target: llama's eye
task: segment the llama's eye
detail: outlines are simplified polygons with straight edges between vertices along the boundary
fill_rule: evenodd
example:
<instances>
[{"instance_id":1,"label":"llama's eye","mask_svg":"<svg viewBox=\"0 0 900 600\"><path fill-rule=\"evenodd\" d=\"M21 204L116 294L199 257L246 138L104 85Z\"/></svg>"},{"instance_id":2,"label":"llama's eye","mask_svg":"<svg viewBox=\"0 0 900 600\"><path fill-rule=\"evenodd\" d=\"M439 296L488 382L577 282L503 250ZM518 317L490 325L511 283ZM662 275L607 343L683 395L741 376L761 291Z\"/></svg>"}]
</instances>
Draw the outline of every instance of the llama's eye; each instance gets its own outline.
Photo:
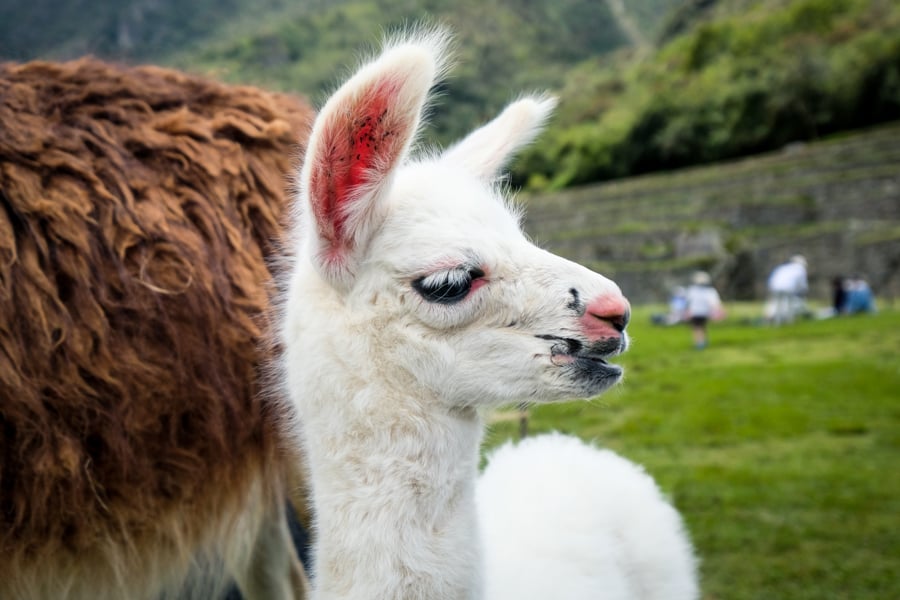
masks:
<instances>
[{"instance_id":1,"label":"llama's eye","mask_svg":"<svg viewBox=\"0 0 900 600\"><path fill-rule=\"evenodd\" d=\"M476 267L449 270L418 278L412 282L414 289L428 302L444 304L454 304L465 298L471 290L473 282L477 279L484 276L484 271Z\"/></svg>"}]
</instances>

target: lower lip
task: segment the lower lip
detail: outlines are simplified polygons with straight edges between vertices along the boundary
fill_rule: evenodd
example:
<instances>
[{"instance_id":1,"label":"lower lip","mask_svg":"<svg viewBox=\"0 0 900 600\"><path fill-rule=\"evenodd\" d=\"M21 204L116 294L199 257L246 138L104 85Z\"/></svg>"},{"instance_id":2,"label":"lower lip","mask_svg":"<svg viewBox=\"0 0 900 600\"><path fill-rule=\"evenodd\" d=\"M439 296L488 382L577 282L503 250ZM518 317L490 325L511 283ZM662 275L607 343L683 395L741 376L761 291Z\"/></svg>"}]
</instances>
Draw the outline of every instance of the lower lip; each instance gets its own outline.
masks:
<instances>
[{"instance_id":1,"label":"lower lip","mask_svg":"<svg viewBox=\"0 0 900 600\"><path fill-rule=\"evenodd\" d=\"M565 366L575 364L586 370L601 370L609 374L621 374L622 368L616 364L611 364L600 358L596 358L587 356L578 356L560 353L551 355L551 363L557 366Z\"/></svg>"},{"instance_id":2,"label":"lower lip","mask_svg":"<svg viewBox=\"0 0 900 600\"><path fill-rule=\"evenodd\" d=\"M623 372L623 368L617 365L608 363L604 360L595 358L585 357L580 357L575 360L576 366L586 370L595 372L600 371L606 376L620 376Z\"/></svg>"}]
</instances>

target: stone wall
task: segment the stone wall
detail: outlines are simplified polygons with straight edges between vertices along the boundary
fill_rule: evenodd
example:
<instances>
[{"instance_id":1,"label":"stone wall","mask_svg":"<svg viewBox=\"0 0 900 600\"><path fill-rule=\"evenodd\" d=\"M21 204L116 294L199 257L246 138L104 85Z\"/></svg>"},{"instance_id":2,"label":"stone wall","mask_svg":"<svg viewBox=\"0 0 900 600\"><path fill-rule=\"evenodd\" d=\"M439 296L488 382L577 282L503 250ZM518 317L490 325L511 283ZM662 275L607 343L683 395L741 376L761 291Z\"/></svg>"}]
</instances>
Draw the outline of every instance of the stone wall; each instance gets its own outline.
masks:
<instances>
[{"instance_id":1,"label":"stone wall","mask_svg":"<svg viewBox=\"0 0 900 600\"><path fill-rule=\"evenodd\" d=\"M889 300L900 294L900 123L814 144L792 145L783 151L728 163L605 183L546 195L524 196L528 211L524 227L538 244L614 278L634 303L665 301L674 285L684 284L695 269L708 270L725 299L759 299L765 296L765 281L772 268L796 253L808 258L812 297L824 301L830 296L830 280L837 275L863 274L879 296Z\"/></svg>"}]
</instances>

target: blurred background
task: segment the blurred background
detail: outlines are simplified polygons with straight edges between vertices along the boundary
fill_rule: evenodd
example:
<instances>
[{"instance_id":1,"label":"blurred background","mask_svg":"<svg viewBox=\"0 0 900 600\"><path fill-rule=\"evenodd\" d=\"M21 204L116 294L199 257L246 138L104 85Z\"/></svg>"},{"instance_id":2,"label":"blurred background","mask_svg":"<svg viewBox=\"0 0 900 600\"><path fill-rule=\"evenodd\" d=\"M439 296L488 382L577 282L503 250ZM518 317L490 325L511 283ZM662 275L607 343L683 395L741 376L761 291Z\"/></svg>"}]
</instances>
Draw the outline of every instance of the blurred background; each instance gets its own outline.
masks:
<instances>
[{"instance_id":1,"label":"blurred background","mask_svg":"<svg viewBox=\"0 0 900 600\"><path fill-rule=\"evenodd\" d=\"M636 306L625 386L591 402L533 408L527 415L530 432L557 429L594 439L645 465L684 514L702 559L704 599L900 599L900 358L900 315L893 305L900 290L900 2L894 0L71 0L0 0L0 61L65 60L88 54L126 64L156 63L225 81L294 93L318 105L357 61L360 49L376 47L383 33L422 20L449 25L457 34L457 66L443 85L425 135L444 146L492 116L523 91L548 90L560 97L559 109L542 138L513 165L511 182L527 206L526 230L539 244L614 278ZM666 320L666 301L699 270L708 273L725 303L718 320L710 323L708 349L696 353L681 319ZM766 319L767 280L773 268L798 254L804 258L808 280L804 311L779 327ZM835 281L866 280L878 303L859 317L834 312ZM519 423L498 417L487 438L488 447L519 434Z\"/></svg>"},{"instance_id":2,"label":"blurred background","mask_svg":"<svg viewBox=\"0 0 900 600\"><path fill-rule=\"evenodd\" d=\"M423 19L449 25L456 32L458 65L441 91L428 134L445 145L490 117L522 90L550 90L561 97L560 107L545 136L514 165L512 182L525 189L530 208L527 229L540 244L615 277L630 298L638 302L661 301L696 268L706 270L727 299L760 299L769 269L794 254L807 256L812 294L826 299L834 275L864 274L877 294L890 301L900 290L900 73L900 4L894 0L627 0L191 0L0 0L0 60L67 59L87 54L128 63L157 63L224 80L305 95L316 105L358 59L360 49L376 47L382 33ZM673 175L632 177L678 169Z\"/></svg>"}]
</instances>

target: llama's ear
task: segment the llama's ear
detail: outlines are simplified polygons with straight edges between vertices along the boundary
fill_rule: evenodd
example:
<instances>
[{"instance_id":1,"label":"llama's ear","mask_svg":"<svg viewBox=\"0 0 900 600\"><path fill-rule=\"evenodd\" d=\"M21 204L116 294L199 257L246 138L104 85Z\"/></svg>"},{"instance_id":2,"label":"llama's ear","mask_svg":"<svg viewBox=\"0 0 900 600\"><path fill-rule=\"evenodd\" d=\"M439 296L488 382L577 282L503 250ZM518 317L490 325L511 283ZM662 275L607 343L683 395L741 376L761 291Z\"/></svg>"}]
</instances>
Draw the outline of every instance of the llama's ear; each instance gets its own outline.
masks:
<instances>
[{"instance_id":1,"label":"llama's ear","mask_svg":"<svg viewBox=\"0 0 900 600\"><path fill-rule=\"evenodd\" d=\"M352 279L360 257L358 253L383 217L382 198L391 184L394 171L403 161L415 136L429 89L442 68L444 38L439 32L389 46L376 60L365 65L328 100L314 123L301 176L301 193L306 202L305 218L308 225L304 234L312 246L313 262L322 275L334 284L346 283Z\"/></svg>"},{"instance_id":2,"label":"llama's ear","mask_svg":"<svg viewBox=\"0 0 900 600\"><path fill-rule=\"evenodd\" d=\"M556 105L556 99L548 96L526 97L512 103L495 119L473 132L445 152L442 158L463 165L471 172L485 180L493 179L520 148L530 143L537 135Z\"/></svg>"}]
</instances>

